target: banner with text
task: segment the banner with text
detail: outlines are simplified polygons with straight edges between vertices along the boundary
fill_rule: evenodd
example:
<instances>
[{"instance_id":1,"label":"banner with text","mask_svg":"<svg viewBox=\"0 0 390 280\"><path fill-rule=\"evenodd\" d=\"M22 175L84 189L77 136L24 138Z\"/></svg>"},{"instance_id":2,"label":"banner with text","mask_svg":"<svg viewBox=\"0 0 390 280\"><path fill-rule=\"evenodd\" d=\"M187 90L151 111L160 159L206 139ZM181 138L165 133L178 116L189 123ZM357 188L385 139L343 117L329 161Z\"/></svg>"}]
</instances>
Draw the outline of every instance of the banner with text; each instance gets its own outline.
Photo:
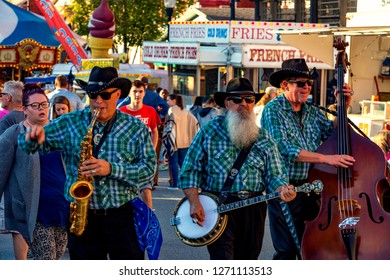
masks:
<instances>
[{"instance_id":1,"label":"banner with text","mask_svg":"<svg viewBox=\"0 0 390 280\"><path fill-rule=\"evenodd\" d=\"M333 69L333 66L329 65L314 57L307 54L296 48L290 46L282 45L261 45L243 44L242 54L243 56L242 63L244 67L251 67L274 68L280 68L283 61L290 59L297 58L304 58L306 61L310 69L314 67L321 69Z\"/></svg>"},{"instance_id":2,"label":"banner with text","mask_svg":"<svg viewBox=\"0 0 390 280\"><path fill-rule=\"evenodd\" d=\"M291 22L283 22L241 21L230 21L230 43L245 43L268 44L286 44L281 40L281 36L276 31L289 30L310 29L314 30L320 28L327 28L330 26L327 24L299 23Z\"/></svg>"},{"instance_id":3,"label":"banner with text","mask_svg":"<svg viewBox=\"0 0 390 280\"><path fill-rule=\"evenodd\" d=\"M82 59L86 59L87 56L83 48L79 45L72 32L50 0L34 0L38 7L41 11L45 18L49 26L56 37L61 43L75 67L79 70L81 69Z\"/></svg>"},{"instance_id":4,"label":"banner with text","mask_svg":"<svg viewBox=\"0 0 390 280\"><path fill-rule=\"evenodd\" d=\"M229 21L212 21L208 22L171 22L169 29L169 42L191 42L214 43L225 43L229 42Z\"/></svg>"},{"instance_id":5,"label":"banner with text","mask_svg":"<svg viewBox=\"0 0 390 280\"><path fill-rule=\"evenodd\" d=\"M184 43L180 44L176 43L156 42L143 42L143 62L153 62L186 65L197 65L199 60L199 43Z\"/></svg>"}]
</instances>

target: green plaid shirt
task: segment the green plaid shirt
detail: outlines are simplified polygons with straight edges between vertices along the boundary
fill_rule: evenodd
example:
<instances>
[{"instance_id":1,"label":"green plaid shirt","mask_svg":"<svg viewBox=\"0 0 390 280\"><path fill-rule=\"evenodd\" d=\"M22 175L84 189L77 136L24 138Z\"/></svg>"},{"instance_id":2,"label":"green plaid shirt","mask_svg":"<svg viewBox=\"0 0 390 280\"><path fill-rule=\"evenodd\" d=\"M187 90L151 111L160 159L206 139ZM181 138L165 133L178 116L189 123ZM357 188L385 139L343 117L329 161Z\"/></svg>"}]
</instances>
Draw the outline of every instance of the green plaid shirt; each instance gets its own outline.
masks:
<instances>
[{"instance_id":1,"label":"green plaid shirt","mask_svg":"<svg viewBox=\"0 0 390 280\"><path fill-rule=\"evenodd\" d=\"M183 189L195 187L208 191L216 192L220 192L229 173L241 149L236 148L230 140L224 120L225 116L218 116L212 120L201 129L194 138L188 151L185 160L181 169L179 185ZM231 192L236 192L242 190L254 191L259 192L263 191L272 192L278 187L282 185L288 185L288 180L287 173L284 168L276 144L266 131L260 129L259 137L253 146L245 162L241 168L231 188Z\"/></svg>"},{"instance_id":2,"label":"green plaid shirt","mask_svg":"<svg viewBox=\"0 0 390 280\"><path fill-rule=\"evenodd\" d=\"M295 162L301 150L306 150L314 153L320 145L330 134L333 130L333 121L327 119L325 115L317 108L304 103L302 106L302 119L298 112L294 111L291 105L284 95L278 96L269 102L264 108L261 120L261 127L268 131L277 142L280 153L283 157L283 161L289 172L289 176L290 180L300 180L307 179L310 163Z\"/></svg>"},{"instance_id":3,"label":"green plaid shirt","mask_svg":"<svg viewBox=\"0 0 390 280\"><path fill-rule=\"evenodd\" d=\"M153 178L156 166L155 153L150 138L147 127L139 120L127 114L121 112L117 110L117 118L111 130L100 149L98 157L107 161L111 164L111 174L104 177L94 176L94 190L90 200L90 208L96 209L109 208L116 208L135 198L139 187L147 185ZM54 150L59 150L62 154L66 167L65 197L70 201L74 200L69 194L69 190L72 184L77 181L79 161L80 157L80 144L86 134L90 121L90 109L87 108L81 111L75 111L64 115L48 124L44 127L46 139L41 148L35 141L25 142L25 134L20 134L18 138L18 144L28 153L34 153L39 147L42 152L48 152ZM95 127L104 127L105 124L96 122Z\"/></svg>"}]
</instances>

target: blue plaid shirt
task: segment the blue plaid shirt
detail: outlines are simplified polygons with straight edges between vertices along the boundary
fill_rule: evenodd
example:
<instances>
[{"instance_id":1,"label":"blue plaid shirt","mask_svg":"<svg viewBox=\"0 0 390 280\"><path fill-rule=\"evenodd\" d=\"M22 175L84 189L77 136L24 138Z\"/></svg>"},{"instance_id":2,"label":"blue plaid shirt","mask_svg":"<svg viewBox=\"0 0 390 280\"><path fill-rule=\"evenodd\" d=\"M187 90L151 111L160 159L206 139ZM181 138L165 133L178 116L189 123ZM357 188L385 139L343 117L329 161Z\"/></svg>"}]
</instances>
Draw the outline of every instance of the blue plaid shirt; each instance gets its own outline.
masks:
<instances>
[{"instance_id":1,"label":"blue plaid shirt","mask_svg":"<svg viewBox=\"0 0 390 280\"><path fill-rule=\"evenodd\" d=\"M236 148L231 141L228 135L224 116L218 116L205 125L197 134L193 140L189 149L182 167L180 175L179 186L184 189L193 187L200 188L207 191L220 192L229 173L241 149ZM242 190L254 191L259 192L263 191L272 192L278 187L282 185L288 185L288 180L287 173L283 166L279 152L276 143L265 130L260 129L259 135L231 188L231 192L236 192Z\"/></svg>"},{"instance_id":2,"label":"blue plaid shirt","mask_svg":"<svg viewBox=\"0 0 390 280\"><path fill-rule=\"evenodd\" d=\"M330 134L333 130L333 121L327 119L325 115L317 108L306 103L302 104L302 118L299 113L294 111L291 105L283 94L276 97L265 106L262 114L261 123L261 127L268 131L276 141L284 163L289 171L289 176L290 180L300 180L307 179L310 163L295 162L301 150L306 150L314 153L320 145Z\"/></svg>"},{"instance_id":3,"label":"blue plaid shirt","mask_svg":"<svg viewBox=\"0 0 390 280\"><path fill-rule=\"evenodd\" d=\"M147 185L153 178L156 166L155 152L151 142L147 127L139 120L127 114L121 112L117 110L117 118L111 130L100 149L98 157L107 161L111 164L111 174L103 177L95 176L93 184L94 190L90 200L90 208L96 209L107 208L116 208L137 197L137 191L139 187ZM25 134L20 134L18 138L18 144L28 153L33 153L39 148L44 152L48 152L54 150L58 150L62 153L66 168L65 198L70 201L74 200L69 194L69 190L72 184L77 181L79 161L80 159L80 144L86 134L90 121L90 107L80 111L75 111L64 115L48 124L44 127L46 139L40 148L36 141L25 142ZM95 127L104 127L105 124L96 122Z\"/></svg>"}]
</instances>

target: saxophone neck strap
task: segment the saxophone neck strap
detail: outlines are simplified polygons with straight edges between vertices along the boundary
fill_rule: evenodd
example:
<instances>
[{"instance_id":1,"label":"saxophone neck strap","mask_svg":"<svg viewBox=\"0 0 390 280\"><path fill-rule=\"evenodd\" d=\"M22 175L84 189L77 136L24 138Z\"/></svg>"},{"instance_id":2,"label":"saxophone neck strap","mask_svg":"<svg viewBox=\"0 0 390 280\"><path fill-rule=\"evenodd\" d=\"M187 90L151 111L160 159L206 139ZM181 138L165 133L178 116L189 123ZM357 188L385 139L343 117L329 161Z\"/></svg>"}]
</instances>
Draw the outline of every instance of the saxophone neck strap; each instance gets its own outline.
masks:
<instances>
[{"instance_id":1,"label":"saxophone neck strap","mask_svg":"<svg viewBox=\"0 0 390 280\"><path fill-rule=\"evenodd\" d=\"M230 193L230 191L234 181L247 157L254 143L252 143L249 147L243 148L240 152L231 169L225 181L219 196L219 201L221 204L226 200Z\"/></svg>"},{"instance_id":2,"label":"saxophone neck strap","mask_svg":"<svg viewBox=\"0 0 390 280\"><path fill-rule=\"evenodd\" d=\"M98 159L98 155L99 151L107 136L110 132L114 123L115 123L117 117L116 112L116 110L112 118L108 121L103 130L102 134L99 133L95 134L94 132L93 143L93 156Z\"/></svg>"}]
</instances>

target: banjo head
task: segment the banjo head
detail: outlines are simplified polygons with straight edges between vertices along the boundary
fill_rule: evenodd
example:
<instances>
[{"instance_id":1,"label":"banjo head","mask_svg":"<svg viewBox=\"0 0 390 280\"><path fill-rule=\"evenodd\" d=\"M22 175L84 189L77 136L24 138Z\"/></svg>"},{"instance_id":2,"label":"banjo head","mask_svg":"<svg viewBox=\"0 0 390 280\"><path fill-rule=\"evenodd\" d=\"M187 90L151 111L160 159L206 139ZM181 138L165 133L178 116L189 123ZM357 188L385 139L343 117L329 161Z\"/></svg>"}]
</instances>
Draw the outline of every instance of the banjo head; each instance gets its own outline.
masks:
<instances>
[{"instance_id":1,"label":"banjo head","mask_svg":"<svg viewBox=\"0 0 390 280\"><path fill-rule=\"evenodd\" d=\"M174 226L175 228L175 233L177 234L181 241L190 246L202 246L210 244L219 238L226 226L227 222L227 215L221 215L216 211L218 210L217 197L208 193L199 193L199 199L204 209L205 215L205 221L201 224L204 226L200 226L196 223L194 223L192 218L190 215L190 202L185 198L182 199L177 206L174 212L174 218L176 222Z\"/></svg>"}]
</instances>

